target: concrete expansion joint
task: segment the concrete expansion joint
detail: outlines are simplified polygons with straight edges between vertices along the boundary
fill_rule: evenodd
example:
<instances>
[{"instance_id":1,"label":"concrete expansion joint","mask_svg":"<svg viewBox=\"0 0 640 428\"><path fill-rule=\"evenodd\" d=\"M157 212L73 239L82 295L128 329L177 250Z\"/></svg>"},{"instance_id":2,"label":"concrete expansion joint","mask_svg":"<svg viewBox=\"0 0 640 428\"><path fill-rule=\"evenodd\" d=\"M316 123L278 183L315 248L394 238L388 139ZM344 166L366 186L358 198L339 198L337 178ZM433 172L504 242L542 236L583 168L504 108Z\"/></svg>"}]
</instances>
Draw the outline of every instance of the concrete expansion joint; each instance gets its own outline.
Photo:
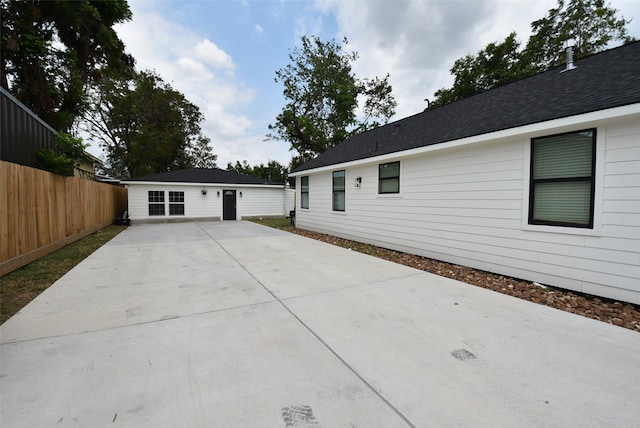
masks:
<instances>
[{"instance_id":1,"label":"concrete expansion joint","mask_svg":"<svg viewBox=\"0 0 640 428\"><path fill-rule=\"evenodd\" d=\"M198 224L202 231L206 234L226 253L249 275L268 293L305 329L311 334L336 358L351 372L391 410L407 424L411 428L417 427L376 389L357 371L345 360L307 324L288 306L263 283L244 265L232 254L202 227ZM419 271L418 273L409 275L403 275L398 278L406 278L415 276L424 273ZM374 284L383 281L375 281L365 284L358 285L354 287ZM348 289L353 287L344 287Z\"/></svg>"},{"instance_id":2,"label":"concrete expansion joint","mask_svg":"<svg viewBox=\"0 0 640 428\"><path fill-rule=\"evenodd\" d=\"M245 308L277 303L277 300L269 300L267 301L254 303L205 311L183 315L166 315L156 319L127 324L120 325L106 328L89 330L57 335L43 336L19 340L12 340L5 342L0 341L0 346L9 345L32 342L42 340L54 339L68 337L97 333L116 330L139 326L192 318L194 317L236 310Z\"/></svg>"}]
</instances>

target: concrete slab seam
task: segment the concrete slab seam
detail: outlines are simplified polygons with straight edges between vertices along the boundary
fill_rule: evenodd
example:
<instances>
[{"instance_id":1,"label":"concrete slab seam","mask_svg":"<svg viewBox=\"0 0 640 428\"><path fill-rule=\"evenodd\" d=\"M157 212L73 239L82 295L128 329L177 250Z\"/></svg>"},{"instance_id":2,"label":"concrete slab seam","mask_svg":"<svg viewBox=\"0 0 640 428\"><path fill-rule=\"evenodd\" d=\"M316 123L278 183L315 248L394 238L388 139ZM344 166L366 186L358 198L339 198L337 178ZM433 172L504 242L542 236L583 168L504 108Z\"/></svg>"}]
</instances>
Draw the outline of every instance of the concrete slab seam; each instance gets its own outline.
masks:
<instances>
[{"instance_id":1,"label":"concrete slab seam","mask_svg":"<svg viewBox=\"0 0 640 428\"><path fill-rule=\"evenodd\" d=\"M224 251L263 288L289 313L331 353L369 389L407 424L410 428L418 428L377 390L359 373L345 360L308 325L300 318L280 299L256 277L238 260L198 223L197 223L204 233L206 234Z\"/></svg>"},{"instance_id":2,"label":"concrete slab seam","mask_svg":"<svg viewBox=\"0 0 640 428\"><path fill-rule=\"evenodd\" d=\"M100 329L88 330L66 334L55 335L38 337L21 340L15 340L4 342L2 342L0 337L0 346L7 345L11 345L24 343L41 340L75 336L116 330L143 325L186 319L193 317L206 315L255 306L279 303L275 300L268 300L270 301L259 302L207 311L199 312L181 316L179 315L128 324Z\"/></svg>"},{"instance_id":3,"label":"concrete slab seam","mask_svg":"<svg viewBox=\"0 0 640 428\"><path fill-rule=\"evenodd\" d=\"M284 301L288 301L302 298L309 297L351 289L379 284L390 281L393 281L401 279L414 277L423 275L425 272L419 272L409 275L405 275L394 277L387 278L369 282L342 287L319 291L306 294L283 298L278 300Z\"/></svg>"}]
</instances>

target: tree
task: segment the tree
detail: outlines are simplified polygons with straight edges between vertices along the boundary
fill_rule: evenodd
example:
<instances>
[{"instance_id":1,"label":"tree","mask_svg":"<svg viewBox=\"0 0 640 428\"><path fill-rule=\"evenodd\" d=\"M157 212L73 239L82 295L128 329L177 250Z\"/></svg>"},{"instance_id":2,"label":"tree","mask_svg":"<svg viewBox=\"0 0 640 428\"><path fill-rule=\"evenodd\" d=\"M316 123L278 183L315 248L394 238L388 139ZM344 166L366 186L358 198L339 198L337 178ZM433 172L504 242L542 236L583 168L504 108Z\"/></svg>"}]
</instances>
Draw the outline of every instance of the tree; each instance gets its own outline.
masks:
<instances>
[{"instance_id":1,"label":"tree","mask_svg":"<svg viewBox=\"0 0 640 428\"><path fill-rule=\"evenodd\" d=\"M193 167L215 167L216 156L210 151L210 139L202 134L200 124L204 119L198 107L187 100L182 93L176 91L158 76L151 72L141 72L128 79L107 79L93 91L90 108L85 116L87 132L94 138L99 141L107 153L107 168L105 172L117 177L126 178Z\"/></svg>"},{"instance_id":2,"label":"tree","mask_svg":"<svg viewBox=\"0 0 640 428\"><path fill-rule=\"evenodd\" d=\"M353 134L386 123L395 112L396 102L393 96L388 74L384 79L357 79L352 72L352 64L357 58L357 53L343 51L343 46L335 41L323 42L317 37L309 38L303 35L301 47L297 47L289 53L290 64L276 72L275 81L284 84L283 95L287 101L282 111L277 117L275 123L268 126L271 132L267 138L289 141L292 150L297 151L303 157L310 158L340 143ZM357 118L358 96L364 97L363 118ZM347 46L346 37L342 43Z\"/></svg>"},{"instance_id":3,"label":"tree","mask_svg":"<svg viewBox=\"0 0 640 428\"><path fill-rule=\"evenodd\" d=\"M498 86L514 81L531 74L535 73L535 68L529 64L520 60L519 43L516 38L516 32L511 32L502 43L490 43L474 56L468 55L455 61L450 71L455 76L454 85L450 89L443 88L435 92L435 99L432 105L436 106L445 104L477 94Z\"/></svg>"},{"instance_id":4,"label":"tree","mask_svg":"<svg viewBox=\"0 0 640 428\"><path fill-rule=\"evenodd\" d=\"M0 0L2 17L0 43L0 84L44 120L57 130L68 131L76 118L80 116L85 106L84 100L87 84L99 81L104 73L121 71L133 67L133 58L125 53L124 45L113 29L114 25L131 19L131 12L126 0L99 1L95 0L83 0L70 2L63 0L48 1L28 0Z\"/></svg>"},{"instance_id":5,"label":"tree","mask_svg":"<svg viewBox=\"0 0 640 428\"><path fill-rule=\"evenodd\" d=\"M75 168L78 167L81 162L86 159L86 155L84 151L88 145L83 143L81 138L76 137L63 133L55 134L55 150L47 149L41 149L36 154L38 168L43 169L58 174L66 176L73 176L75 172Z\"/></svg>"},{"instance_id":6,"label":"tree","mask_svg":"<svg viewBox=\"0 0 640 428\"><path fill-rule=\"evenodd\" d=\"M532 33L525 48L521 50L514 31L501 43L490 43L474 56L468 55L455 61L450 71L454 77L454 85L450 88L442 88L435 92L435 99L431 106L442 105L471 96L545 70L564 62L564 45L571 40L575 44L574 55L576 59L604 50L611 41L618 40L625 42L631 41L624 26L630 21L616 17L617 11L605 5L603 0L571 0L567 3L563 0L558 0L558 7L550 9L545 17L531 23Z\"/></svg>"},{"instance_id":7,"label":"tree","mask_svg":"<svg viewBox=\"0 0 640 428\"><path fill-rule=\"evenodd\" d=\"M245 159L241 162L237 160L234 166L230 161L227 165L227 170L263 179L267 182L278 183L284 183L288 176L288 168L285 166L274 160L269 160L266 166L263 164L252 166Z\"/></svg>"},{"instance_id":8,"label":"tree","mask_svg":"<svg viewBox=\"0 0 640 428\"><path fill-rule=\"evenodd\" d=\"M550 9L545 17L531 23L532 33L523 56L533 63L544 69L559 65L564 62L564 53L565 43L570 42L574 47L574 58L577 59L606 49L610 42L618 40L627 43L631 41L626 28L628 21L621 17L617 17L617 10L605 5L603 0L571 0L567 3L563 0L558 0L557 7Z\"/></svg>"}]
</instances>

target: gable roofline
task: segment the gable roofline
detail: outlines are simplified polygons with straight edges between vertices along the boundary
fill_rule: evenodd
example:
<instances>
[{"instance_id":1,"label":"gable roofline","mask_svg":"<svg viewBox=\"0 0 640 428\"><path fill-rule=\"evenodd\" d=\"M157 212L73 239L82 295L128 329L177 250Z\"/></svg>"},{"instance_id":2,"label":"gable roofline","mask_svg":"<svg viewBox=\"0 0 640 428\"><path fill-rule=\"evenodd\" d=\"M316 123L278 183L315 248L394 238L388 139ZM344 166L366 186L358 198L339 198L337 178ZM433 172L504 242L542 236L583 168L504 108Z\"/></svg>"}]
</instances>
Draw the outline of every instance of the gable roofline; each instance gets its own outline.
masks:
<instances>
[{"instance_id":1,"label":"gable roofline","mask_svg":"<svg viewBox=\"0 0 640 428\"><path fill-rule=\"evenodd\" d=\"M377 128L355 135L294 170L290 175L297 176L301 172L372 159L442 144L560 119L640 103L640 42L638 41L585 57L575 62L576 68L566 72L564 65L446 105L424 111Z\"/></svg>"},{"instance_id":2,"label":"gable roofline","mask_svg":"<svg viewBox=\"0 0 640 428\"><path fill-rule=\"evenodd\" d=\"M209 184L255 186L283 186L283 184L266 181L260 178L238 173L234 171L228 171L217 168L190 168L188 169L178 170L127 179L121 182L125 184L157 183L186 185L191 184Z\"/></svg>"}]
</instances>

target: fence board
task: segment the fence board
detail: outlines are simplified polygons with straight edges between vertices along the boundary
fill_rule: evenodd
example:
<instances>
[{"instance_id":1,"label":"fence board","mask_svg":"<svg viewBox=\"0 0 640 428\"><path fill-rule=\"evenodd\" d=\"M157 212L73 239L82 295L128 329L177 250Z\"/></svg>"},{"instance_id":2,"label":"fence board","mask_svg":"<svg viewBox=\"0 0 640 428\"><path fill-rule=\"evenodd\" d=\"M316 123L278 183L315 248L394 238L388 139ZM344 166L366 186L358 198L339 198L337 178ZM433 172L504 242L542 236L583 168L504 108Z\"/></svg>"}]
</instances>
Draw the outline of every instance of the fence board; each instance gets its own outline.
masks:
<instances>
[{"instance_id":1,"label":"fence board","mask_svg":"<svg viewBox=\"0 0 640 428\"><path fill-rule=\"evenodd\" d=\"M9 272L107 225L112 223L114 218L127 209L127 188L71 177L64 177L44 171L0 160L0 276Z\"/></svg>"}]
</instances>

